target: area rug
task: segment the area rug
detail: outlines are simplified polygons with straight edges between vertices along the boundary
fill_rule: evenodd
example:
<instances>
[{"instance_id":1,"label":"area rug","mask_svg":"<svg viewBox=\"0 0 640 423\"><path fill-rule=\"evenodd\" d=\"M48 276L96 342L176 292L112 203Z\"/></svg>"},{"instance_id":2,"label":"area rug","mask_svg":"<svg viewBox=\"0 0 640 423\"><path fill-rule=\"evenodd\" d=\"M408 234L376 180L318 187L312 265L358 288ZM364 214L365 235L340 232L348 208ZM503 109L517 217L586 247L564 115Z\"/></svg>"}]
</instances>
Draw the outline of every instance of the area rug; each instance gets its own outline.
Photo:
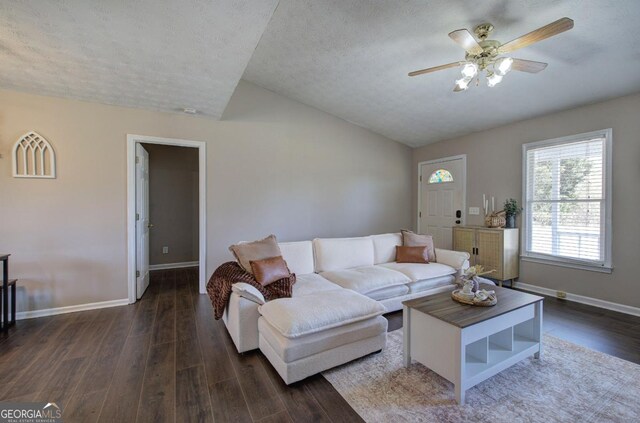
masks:
<instances>
[{"instance_id":1,"label":"area rug","mask_svg":"<svg viewBox=\"0 0 640 423\"><path fill-rule=\"evenodd\" d=\"M387 347L384 351L324 372L324 376L366 422L626 422L640 422L640 366L635 364L546 335L543 340L543 361L528 358L467 391L465 405L457 405L452 384L415 361L406 369L402 362L402 329L389 333Z\"/></svg>"}]
</instances>

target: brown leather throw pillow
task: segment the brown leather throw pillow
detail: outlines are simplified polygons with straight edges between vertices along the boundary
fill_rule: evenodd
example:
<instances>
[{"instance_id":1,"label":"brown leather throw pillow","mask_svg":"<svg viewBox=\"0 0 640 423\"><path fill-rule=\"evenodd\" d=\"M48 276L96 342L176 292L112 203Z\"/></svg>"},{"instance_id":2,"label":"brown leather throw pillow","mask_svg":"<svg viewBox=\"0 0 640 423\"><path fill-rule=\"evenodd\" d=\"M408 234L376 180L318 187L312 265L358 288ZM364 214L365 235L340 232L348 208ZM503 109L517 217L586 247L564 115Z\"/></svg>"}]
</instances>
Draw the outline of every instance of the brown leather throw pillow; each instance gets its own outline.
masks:
<instances>
[{"instance_id":1,"label":"brown leather throw pillow","mask_svg":"<svg viewBox=\"0 0 640 423\"><path fill-rule=\"evenodd\" d=\"M420 263L425 264L429 263L427 249L427 247L423 246L396 246L396 262L401 263Z\"/></svg>"},{"instance_id":2,"label":"brown leather throw pillow","mask_svg":"<svg viewBox=\"0 0 640 423\"><path fill-rule=\"evenodd\" d=\"M281 279L289 277L291 273L284 259L280 256L278 256L260 260L250 261L250 265L252 269L255 278L262 286L266 286Z\"/></svg>"},{"instance_id":3,"label":"brown leather throw pillow","mask_svg":"<svg viewBox=\"0 0 640 423\"><path fill-rule=\"evenodd\" d=\"M244 242L229 246L229 249L233 254L241 267L246 271L253 274L250 262L253 260L260 260L274 257L281 256L281 252L274 235L270 235L263 239L251 242Z\"/></svg>"},{"instance_id":4,"label":"brown leather throw pillow","mask_svg":"<svg viewBox=\"0 0 640 423\"><path fill-rule=\"evenodd\" d=\"M417 234L411 231L405 230L403 228L402 232L403 246L422 246L427 247L427 255L429 262L436 262L436 257L433 239L431 235L425 235Z\"/></svg>"}]
</instances>

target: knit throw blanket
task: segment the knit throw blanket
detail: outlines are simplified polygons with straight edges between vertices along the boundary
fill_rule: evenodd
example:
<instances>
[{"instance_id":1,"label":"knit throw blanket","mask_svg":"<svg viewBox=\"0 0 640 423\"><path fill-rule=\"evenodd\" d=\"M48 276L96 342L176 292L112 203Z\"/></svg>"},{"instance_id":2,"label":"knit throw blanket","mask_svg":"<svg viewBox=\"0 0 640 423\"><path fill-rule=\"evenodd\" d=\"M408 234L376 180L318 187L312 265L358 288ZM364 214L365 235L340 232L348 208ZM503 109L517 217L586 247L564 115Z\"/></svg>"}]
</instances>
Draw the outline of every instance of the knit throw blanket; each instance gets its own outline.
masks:
<instances>
[{"instance_id":1,"label":"knit throw blanket","mask_svg":"<svg viewBox=\"0 0 640 423\"><path fill-rule=\"evenodd\" d=\"M261 292L266 301L284 297L291 297L292 293L292 287L296 281L296 276L292 273L289 277L278 280L266 286L263 286L257 282L253 275L246 271L236 262L226 262L216 269L207 284L207 291L212 303L214 310L215 319L218 320L223 317L224 310L229 301L232 291L232 284L239 282L243 282L252 285Z\"/></svg>"}]
</instances>

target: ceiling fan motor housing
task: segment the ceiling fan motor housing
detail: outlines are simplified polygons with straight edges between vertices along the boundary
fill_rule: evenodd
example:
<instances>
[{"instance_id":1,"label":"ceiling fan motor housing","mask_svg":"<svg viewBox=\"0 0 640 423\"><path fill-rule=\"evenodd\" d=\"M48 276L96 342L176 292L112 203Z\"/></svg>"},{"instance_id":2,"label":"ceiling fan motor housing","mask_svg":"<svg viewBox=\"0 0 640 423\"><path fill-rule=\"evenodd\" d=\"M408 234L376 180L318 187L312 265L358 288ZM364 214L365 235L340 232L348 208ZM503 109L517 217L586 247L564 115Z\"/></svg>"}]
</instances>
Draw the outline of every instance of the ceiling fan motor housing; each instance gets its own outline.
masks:
<instances>
[{"instance_id":1,"label":"ceiling fan motor housing","mask_svg":"<svg viewBox=\"0 0 640 423\"><path fill-rule=\"evenodd\" d=\"M478 43L481 47L483 49L482 53L475 55L477 54L466 53L465 58L466 60L477 64L480 69L484 70L495 60L499 53L498 49L501 44L499 41L493 40L483 40Z\"/></svg>"}]
</instances>

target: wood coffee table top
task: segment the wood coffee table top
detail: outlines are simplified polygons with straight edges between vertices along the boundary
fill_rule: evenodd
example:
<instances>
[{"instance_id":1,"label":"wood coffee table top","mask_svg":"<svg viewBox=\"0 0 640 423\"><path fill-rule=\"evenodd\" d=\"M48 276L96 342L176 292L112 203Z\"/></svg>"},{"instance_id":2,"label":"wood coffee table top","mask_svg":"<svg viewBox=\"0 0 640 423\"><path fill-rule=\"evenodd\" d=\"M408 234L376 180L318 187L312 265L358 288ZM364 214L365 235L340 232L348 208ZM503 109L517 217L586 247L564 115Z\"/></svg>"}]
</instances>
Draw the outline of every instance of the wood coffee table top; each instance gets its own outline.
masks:
<instances>
[{"instance_id":1,"label":"wood coffee table top","mask_svg":"<svg viewBox=\"0 0 640 423\"><path fill-rule=\"evenodd\" d=\"M514 290L491 285L481 284L481 288L488 290L495 290L497 298L497 304L491 307L475 306L459 303L451 298L451 292L446 292L429 296L421 297L403 302L403 305L434 317L453 325L461 328L465 328L481 322L525 306L544 300L543 297Z\"/></svg>"}]
</instances>

